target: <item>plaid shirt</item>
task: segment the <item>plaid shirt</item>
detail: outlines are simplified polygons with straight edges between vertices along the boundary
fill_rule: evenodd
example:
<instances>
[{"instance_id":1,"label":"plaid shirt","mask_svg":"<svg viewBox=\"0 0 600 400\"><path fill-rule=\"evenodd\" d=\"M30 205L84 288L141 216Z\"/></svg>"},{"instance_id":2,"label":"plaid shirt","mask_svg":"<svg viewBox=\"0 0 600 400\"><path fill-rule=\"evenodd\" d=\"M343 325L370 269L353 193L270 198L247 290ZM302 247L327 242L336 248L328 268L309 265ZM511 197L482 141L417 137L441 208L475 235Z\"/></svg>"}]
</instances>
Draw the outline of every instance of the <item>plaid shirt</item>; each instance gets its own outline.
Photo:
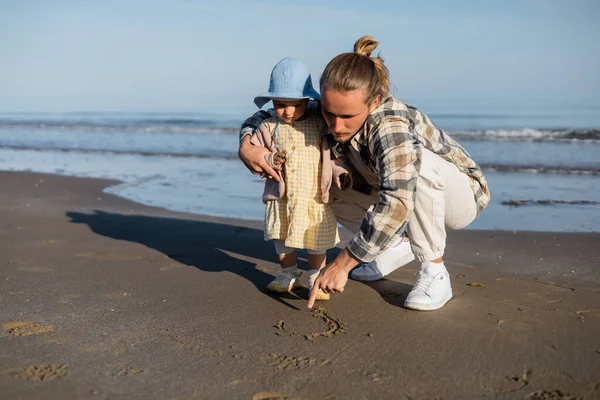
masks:
<instances>
[{"instance_id":1,"label":"plaid shirt","mask_svg":"<svg viewBox=\"0 0 600 400\"><path fill-rule=\"evenodd\" d=\"M377 185L369 176L364 176L371 186L379 192L379 199L376 205L367 211L359 232L347 243L347 249L361 261L370 262L397 240L405 231L414 206L416 183L420 171L422 149L425 148L454 164L464 173L471 177L471 184L479 213L486 207L490 199L490 195L487 182L480 168L465 150L445 132L437 127L424 113L393 98L389 98L370 114L362 129L353 137L347 145L353 147L342 151L358 154L364 165L378 181ZM259 111L242 124L240 138L252 132L269 113L264 111Z\"/></svg>"}]
</instances>

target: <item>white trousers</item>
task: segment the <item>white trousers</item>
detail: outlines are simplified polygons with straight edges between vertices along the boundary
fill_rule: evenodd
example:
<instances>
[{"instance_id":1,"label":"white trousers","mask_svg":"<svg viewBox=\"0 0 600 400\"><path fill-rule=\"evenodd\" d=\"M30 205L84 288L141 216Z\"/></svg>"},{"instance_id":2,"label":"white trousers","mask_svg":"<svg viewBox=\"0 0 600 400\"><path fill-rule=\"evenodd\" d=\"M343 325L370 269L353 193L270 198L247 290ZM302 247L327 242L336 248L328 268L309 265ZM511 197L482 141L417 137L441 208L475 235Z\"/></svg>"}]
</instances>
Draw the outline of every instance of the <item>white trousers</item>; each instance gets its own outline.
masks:
<instances>
[{"instance_id":1,"label":"white trousers","mask_svg":"<svg viewBox=\"0 0 600 400\"><path fill-rule=\"evenodd\" d=\"M423 149L421 166L417 182L416 196L413 213L409 216L408 227L408 235L413 253L419 261L431 261L443 256L446 244L446 229L461 229L472 223L477 216L477 207L473 190L470 185L470 177L463 173L454 165L427 149ZM333 187L331 193L333 197L332 206L335 212L337 222L355 234L358 230L368 209L373 208L378 199L378 191L368 195L352 190L342 191Z\"/></svg>"}]
</instances>

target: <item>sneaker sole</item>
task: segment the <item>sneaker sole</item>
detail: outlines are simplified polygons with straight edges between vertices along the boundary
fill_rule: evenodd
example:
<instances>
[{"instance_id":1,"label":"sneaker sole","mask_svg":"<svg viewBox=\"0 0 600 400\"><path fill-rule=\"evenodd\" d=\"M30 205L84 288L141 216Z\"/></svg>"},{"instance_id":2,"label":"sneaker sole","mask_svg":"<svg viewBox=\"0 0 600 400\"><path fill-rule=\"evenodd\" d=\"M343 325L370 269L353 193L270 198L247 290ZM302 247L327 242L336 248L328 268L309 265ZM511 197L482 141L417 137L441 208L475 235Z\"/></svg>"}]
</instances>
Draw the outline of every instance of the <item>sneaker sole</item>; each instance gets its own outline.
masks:
<instances>
[{"instance_id":1,"label":"sneaker sole","mask_svg":"<svg viewBox=\"0 0 600 400\"><path fill-rule=\"evenodd\" d=\"M361 276L363 275L354 274L352 271L350 274L350 278L354 280L366 282L376 281L382 279L386 276L380 273L375 275ZM414 254L411 253L401 258L398 262L399 266L390 273L404 266L414 260L415 258Z\"/></svg>"},{"instance_id":2,"label":"sneaker sole","mask_svg":"<svg viewBox=\"0 0 600 400\"><path fill-rule=\"evenodd\" d=\"M428 304L414 303L405 302L404 307L409 309L421 311L431 311L436 310L442 308L453 296L451 292L450 294L440 302L432 304Z\"/></svg>"},{"instance_id":3,"label":"sneaker sole","mask_svg":"<svg viewBox=\"0 0 600 400\"><path fill-rule=\"evenodd\" d=\"M351 271L350 278L357 281L368 282L380 280L384 278L385 277L381 274L371 275L365 276L354 274Z\"/></svg>"}]
</instances>

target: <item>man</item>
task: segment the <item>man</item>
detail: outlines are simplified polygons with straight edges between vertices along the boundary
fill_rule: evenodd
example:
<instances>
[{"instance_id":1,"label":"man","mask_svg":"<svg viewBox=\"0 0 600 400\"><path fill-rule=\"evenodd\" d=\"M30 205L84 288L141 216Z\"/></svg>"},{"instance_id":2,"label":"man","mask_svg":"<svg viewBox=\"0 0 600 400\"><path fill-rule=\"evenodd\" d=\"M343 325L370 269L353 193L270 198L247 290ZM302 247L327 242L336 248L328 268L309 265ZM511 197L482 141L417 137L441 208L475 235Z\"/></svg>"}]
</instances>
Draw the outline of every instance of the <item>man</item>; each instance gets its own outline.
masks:
<instances>
[{"instance_id":1,"label":"man","mask_svg":"<svg viewBox=\"0 0 600 400\"><path fill-rule=\"evenodd\" d=\"M408 258L404 238L408 234L412 252L422 264L417 282L405 301L405 307L418 310L434 310L443 307L452 297L450 278L443 261L446 238L446 228L460 229L471 223L488 204L490 197L487 182L480 168L465 150L454 140L432 123L426 115L390 96L389 91L390 81L387 69L379 57L369 57L378 44L372 37L364 36L355 43L354 52L340 54L330 61L321 77L321 110L335 144L332 152L352 167L355 177L352 190L342 191L332 188L333 206L337 221L355 234L335 260L322 271L312 290L308 306L313 306L317 290L322 289L326 293L342 293L351 270L361 263L372 263L360 268L358 277L383 275L398 267ZM251 171L275 177L276 173L264 164L264 153L248 144L247 136L262 118L259 111L242 126L239 156Z\"/></svg>"}]
</instances>

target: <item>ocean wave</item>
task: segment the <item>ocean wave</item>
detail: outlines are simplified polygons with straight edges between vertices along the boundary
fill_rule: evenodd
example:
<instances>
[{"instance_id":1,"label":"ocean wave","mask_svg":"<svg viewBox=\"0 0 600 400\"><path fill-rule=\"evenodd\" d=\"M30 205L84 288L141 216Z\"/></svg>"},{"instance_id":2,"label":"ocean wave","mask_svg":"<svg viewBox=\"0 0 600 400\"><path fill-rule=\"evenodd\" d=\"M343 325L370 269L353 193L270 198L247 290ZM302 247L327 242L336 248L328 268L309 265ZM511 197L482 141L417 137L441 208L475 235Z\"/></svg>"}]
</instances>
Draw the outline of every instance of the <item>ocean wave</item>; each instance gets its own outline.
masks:
<instances>
[{"instance_id":1,"label":"ocean wave","mask_svg":"<svg viewBox=\"0 0 600 400\"><path fill-rule=\"evenodd\" d=\"M156 156L179 158L196 158L200 159L213 158L230 160L234 159L238 159L237 151L220 151L212 149L205 152L201 150L196 152L191 151L174 151L168 152L157 150L141 151L112 149L110 150L105 149L81 148L69 148L63 147L43 148L24 146L0 146L0 149L21 150L25 151L46 152L74 153L85 154L127 155L147 157Z\"/></svg>"},{"instance_id":2,"label":"ocean wave","mask_svg":"<svg viewBox=\"0 0 600 400\"><path fill-rule=\"evenodd\" d=\"M45 117L37 115L29 118L21 116L13 117L0 114L0 130L53 131L74 131L97 132L154 133L212 134L229 134L234 135L238 133L242 120L237 118L216 118L163 116L139 115L132 117L82 115L57 117L55 116ZM521 129L501 129L445 130L454 138L467 141L547 141L562 142L583 141L600 143L600 129L545 129L523 128Z\"/></svg>"},{"instance_id":3,"label":"ocean wave","mask_svg":"<svg viewBox=\"0 0 600 400\"><path fill-rule=\"evenodd\" d=\"M93 132L158 133L210 134L237 134L239 131L239 127L224 126L218 126L223 124L212 121L200 120L168 120L158 121L154 120L144 121L137 121L134 123L116 123L88 122L84 123L78 122L50 121L4 121L0 120L0 129L18 129L32 131L78 131Z\"/></svg>"},{"instance_id":4,"label":"ocean wave","mask_svg":"<svg viewBox=\"0 0 600 400\"><path fill-rule=\"evenodd\" d=\"M77 147L58 146L41 148L33 146L13 145L0 145L0 148L6 149L41 152L82 153L117 155L135 155L143 157L150 156L159 156L177 158L194 158L203 159L207 158L231 160L238 160L237 148L233 146L229 148L202 147L170 148L171 149L159 148L136 149L126 148L121 149L115 148L105 148L88 146L87 148ZM584 167L560 165L521 165L499 164L483 163L479 166L485 171L517 173L571 175L590 176L600 176L600 167L588 166Z\"/></svg>"},{"instance_id":5,"label":"ocean wave","mask_svg":"<svg viewBox=\"0 0 600 400\"><path fill-rule=\"evenodd\" d=\"M559 205L600 205L600 201L580 200L570 200L572 201L562 200L545 199L541 200L510 200L501 202L502 205L507 205L513 207L518 207L536 205L546 206Z\"/></svg>"},{"instance_id":6,"label":"ocean wave","mask_svg":"<svg viewBox=\"0 0 600 400\"><path fill-rule=\"evenodd\" d=\"M577 141L587 141L600 142L600 129L556 129L542 130L527 128L523 129L507 130L459 130L449 132L451 136L457 139L472 140L497 140L518 141L522 140L531 141L562 141L566 142Z\"/></svg>"},{"instance_id":7,"label":"ocean wave","mask_svg":"<svg viewBox=\"0 0 600 400\"><path fill-rule=\"evenodd\" d=\"M588 167L581 167L557 165L556 166L548 165L518 165L496 164L480 164L480 167L485 170L499 172L522 173L552 174L571 175L585 175L600 176L600 168Z\"/></svg>"}]
</instances>

